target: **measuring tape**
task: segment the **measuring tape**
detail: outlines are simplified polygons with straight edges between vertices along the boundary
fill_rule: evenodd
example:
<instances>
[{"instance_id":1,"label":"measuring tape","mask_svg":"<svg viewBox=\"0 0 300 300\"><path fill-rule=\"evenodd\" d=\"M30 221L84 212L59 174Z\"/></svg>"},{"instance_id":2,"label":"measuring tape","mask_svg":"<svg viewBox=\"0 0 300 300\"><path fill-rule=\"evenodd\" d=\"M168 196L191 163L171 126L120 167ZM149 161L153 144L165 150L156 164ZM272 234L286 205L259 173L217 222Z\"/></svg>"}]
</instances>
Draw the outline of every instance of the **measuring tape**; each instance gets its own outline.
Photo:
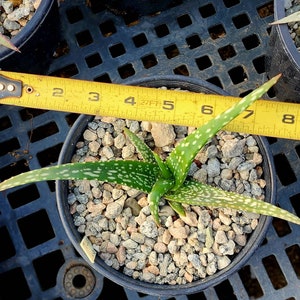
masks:
<instances>
[{"instance_id":1,"label":"measuring tape","mask_svg":"<svg viewBox=\"0 0 300 300\"><path fill-rule=\"evenodd\" d=\"M239 98L234 97L168 90L123 85L54 77L19 73L0 71L0 104L14 105L18 106L91 115L108 116L143 121L147 121L198 127L237 102ZM258 100L243 113L227 125L224 129L231 131L267 136L300 140L300 104L262 100Z\"/></svg>"}]
</instances>

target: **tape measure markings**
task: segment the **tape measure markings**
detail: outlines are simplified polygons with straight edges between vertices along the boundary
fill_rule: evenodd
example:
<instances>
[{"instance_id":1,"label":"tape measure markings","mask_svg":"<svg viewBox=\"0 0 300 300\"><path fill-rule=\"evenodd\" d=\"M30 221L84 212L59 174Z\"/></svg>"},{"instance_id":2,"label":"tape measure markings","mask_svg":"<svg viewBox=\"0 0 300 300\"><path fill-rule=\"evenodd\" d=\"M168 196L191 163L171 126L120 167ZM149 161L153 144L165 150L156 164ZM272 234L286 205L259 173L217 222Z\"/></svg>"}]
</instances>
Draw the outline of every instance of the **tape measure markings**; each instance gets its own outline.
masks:
<instances>
[{"instance_id":1,"label":"tape measure markings","mask_svg":"<svg viewBox=\"0 0 300 300\"><path fill-rule=\"evenodd\" d=\"M167 123L176 125L199 126L231 106L240 98L190 92L131 86L63 78L1 71L0 74L11 80L21 81L23 84L21 97L10 97L0 99L0 103L42 109L96 115L110 116L129 119ZM283 138L300 139L300 104L263 100L258 100L232 122L226 126L226 130Z\"/></svg>"}]
</instances>

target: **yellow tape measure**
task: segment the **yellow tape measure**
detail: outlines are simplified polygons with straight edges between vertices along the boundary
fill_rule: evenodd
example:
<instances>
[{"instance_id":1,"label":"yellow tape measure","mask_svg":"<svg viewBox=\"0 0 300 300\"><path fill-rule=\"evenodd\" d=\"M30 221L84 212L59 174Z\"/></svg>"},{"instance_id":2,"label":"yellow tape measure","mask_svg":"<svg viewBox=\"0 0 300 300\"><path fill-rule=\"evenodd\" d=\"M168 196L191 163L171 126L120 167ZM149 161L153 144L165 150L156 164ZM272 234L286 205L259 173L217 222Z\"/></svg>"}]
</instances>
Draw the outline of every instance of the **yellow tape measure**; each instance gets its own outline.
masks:
<instances>
[{"instance_id":1,"label":"yellow tape measure","mask_svg":"<svg viewBox=\"0 0 300 300\"><path fill-rule=\"evenodd\" d=\"M179 91L103 83L73 79L69 79L28 74L0 71L0 103L3 104L42 109L93 115L108 116L145 121L159 122L177 125L199 126L237 102L239 98ZM242 114L226 126L227 130L252 134L300 140L300 104L262 100L258 100Z\"/></svg>"}]
</instances>

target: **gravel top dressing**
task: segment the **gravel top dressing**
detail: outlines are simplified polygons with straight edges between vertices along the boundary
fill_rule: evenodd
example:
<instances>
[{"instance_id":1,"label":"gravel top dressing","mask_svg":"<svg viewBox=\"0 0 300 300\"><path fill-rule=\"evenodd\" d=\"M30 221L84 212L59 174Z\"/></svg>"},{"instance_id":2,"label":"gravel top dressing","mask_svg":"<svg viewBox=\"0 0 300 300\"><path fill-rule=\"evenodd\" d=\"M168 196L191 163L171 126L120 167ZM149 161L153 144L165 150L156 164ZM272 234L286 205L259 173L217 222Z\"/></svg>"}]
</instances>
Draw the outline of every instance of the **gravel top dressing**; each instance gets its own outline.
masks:
<instances>
[{"instance_id":1,"label":"gravel top dressing","mask_svg":"<svg viewBox=\"0 0 300 300\"><path fill-rule=\"evenodd\" d=\"M186 216L179 218L165 200L161 199L160 208L161 227L157 227L150 213L147 201L147 195L139 191L123 186L93 181L70 181L70 191L68 198L71 213L78 231L89 238L98 254L108 265L136 279L157 284L183 284L197 280L213 274L229 265L233 257L246 244L248 235L257 227L259 215L230 209L218 209L185 205ZM262 158L255 140L252 136L221 131L197 156L188 174L194 179L220 187L226 190L246 194L263 200L265 182L262 178ZM152 149L162 157L166 157L178 142L194 128L112 118L96 118L88 126L83 135L82 140L77 143L77 150L71 162L119 159L140 159L134 147L122 132L125 126L142 138Z\"/></svg>"}]
</instances>

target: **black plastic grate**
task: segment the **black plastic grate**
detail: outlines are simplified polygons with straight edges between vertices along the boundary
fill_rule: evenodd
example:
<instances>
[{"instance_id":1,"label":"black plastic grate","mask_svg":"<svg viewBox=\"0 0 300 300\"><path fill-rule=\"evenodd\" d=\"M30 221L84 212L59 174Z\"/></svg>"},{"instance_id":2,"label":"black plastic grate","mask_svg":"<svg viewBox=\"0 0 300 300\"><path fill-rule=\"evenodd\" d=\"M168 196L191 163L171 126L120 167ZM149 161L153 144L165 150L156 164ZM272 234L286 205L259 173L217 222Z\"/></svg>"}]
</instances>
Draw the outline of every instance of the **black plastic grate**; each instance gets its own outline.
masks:
<instances>
[{"instance_id":1,"label":"black plastic grate","mask_svg":"<svg viewBox=\"0 0 300 300\"><path fill-rule=\"evenodd\" d=\"M219 86L233 95L243 96L266 79L264 64L270 29L268 24L273 18L273 1L263 0L206 0L202 1L188 0L174 2L174 7L162 13L139 18L113 15L99 5L93 11L79 0L61 2L60 12L62 29L62 39L51 64L49 74L64 77L71 77L104 82L123 82L130 79L156 74L178 74L200 78ZM55 204L54 182L43 182L0 193L0 243L6 247L0 247L0 299L66 299L67 290L64 284L64 274L69 270L85 265L77 255L62 228ZM300 273L300 227L274 218L263 244L246 266L220 284L197 294L171 298L180 300L231 299L299 299ZM56 163L60 149L70 127L78 115L14 107L1 105L0 114L0 180L5 179L20 172ZM300 216L300 141L269 138L275 161L278 181L278 205L295 213ZM134 291L126 290L97 274L91 275L75 276L72 283L75 288L87 289L87 283L94 289L86 290L87 296L83 299L158 299ZM38 228L43 228L44 235L40 235ZM272 98L274 94L271 90L267 97ZM17 289L9 288L17 285Z\"/></svg>"}]
</instances>

